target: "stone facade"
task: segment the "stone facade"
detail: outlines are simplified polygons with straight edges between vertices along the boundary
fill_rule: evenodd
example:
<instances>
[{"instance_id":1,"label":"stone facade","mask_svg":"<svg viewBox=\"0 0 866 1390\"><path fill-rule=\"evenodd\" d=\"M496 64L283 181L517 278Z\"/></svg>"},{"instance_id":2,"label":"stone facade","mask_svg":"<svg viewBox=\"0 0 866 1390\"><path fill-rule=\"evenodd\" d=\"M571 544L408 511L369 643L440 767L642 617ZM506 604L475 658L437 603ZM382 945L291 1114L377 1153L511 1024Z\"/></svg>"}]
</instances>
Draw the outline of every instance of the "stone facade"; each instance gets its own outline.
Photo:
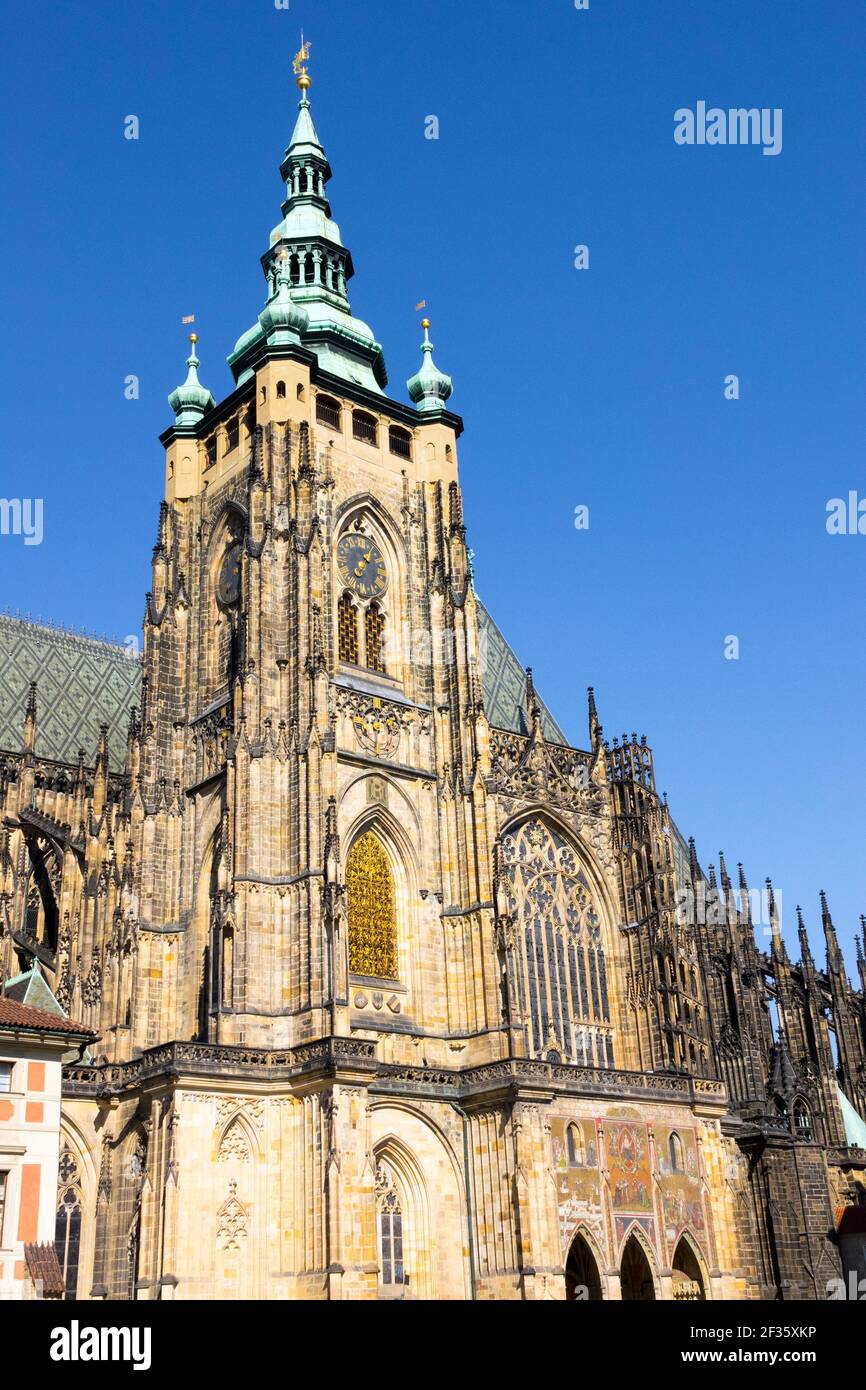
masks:
<instances>
[{"instance_id":1,"label":"stone facade","mask_svg":"<svg viewBox=\"0 0 866 1390\"><path fill-rule=\"evenodd\" d=\"M0 760L0 969L8 976L36 958L62 1006L101 1033L94 1064L66 1068L63 1128L81 1174L83 1221L78 1296L116 1298L709 1298L816 1297L841 1267L833 1232L841 1209L860 1200L866 1156L844 1125L838 1089L862 1116L866 1107L865 965L851 989L825 905L828 967L789 961L778 929L769 955L756 946L745 891L719 925L680 912L684 891L720 887L700 866L656 791L651 749L634 735L606 743L591 692L587 749L569 748L525 673L519 709L488 672L491 628L473 590L459 478L460 419L446 408L451 383L434 369L428 337L410 408L384 395L382 352L344 298L351 265L323 194L330 173L303 95L298 126L282 167L288 198L264 260L269 303L231 356L237 389L218 405L198 383L194 353L164 442L167 472L144 620L143 682L129 717L124 767L113 766L107 722L93 760L50 761L39 753L40 690L27 695L22 740Z\"/></svg>"}]
</instances>

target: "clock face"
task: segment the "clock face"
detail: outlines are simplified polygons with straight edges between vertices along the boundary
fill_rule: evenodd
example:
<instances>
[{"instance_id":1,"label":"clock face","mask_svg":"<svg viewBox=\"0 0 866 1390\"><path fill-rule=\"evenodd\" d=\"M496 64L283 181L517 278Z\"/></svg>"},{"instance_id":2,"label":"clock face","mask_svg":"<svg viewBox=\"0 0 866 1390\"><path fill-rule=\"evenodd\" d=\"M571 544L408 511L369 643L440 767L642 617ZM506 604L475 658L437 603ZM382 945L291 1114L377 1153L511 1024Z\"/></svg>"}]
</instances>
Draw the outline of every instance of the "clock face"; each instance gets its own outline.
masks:
<instances>
[{"instance_id":1,"label":"clock face","mask_svg":"<svg viewBox=\"0 0 866 1390\"><path fill-rule=\"evenodd\" d=\"M242 549L241 545L235 545L226 554L220 567L217 582L217 599L223 606L230 606L237 602L240 595L241 583L241 559Z\"/></svg>"},{"instance_id":2,"label":"clock face","mask_svg":"<svg viewBox=\"0 0 866 1390\"><path fill-rule=\"evenodd\" d=\"M380 549L372 539L359 533L352 533L342 537L337 546L338 569L342 583L361 598L372 598L383 594L387 581L385 563Z\"/></svg>"}]
</instances>

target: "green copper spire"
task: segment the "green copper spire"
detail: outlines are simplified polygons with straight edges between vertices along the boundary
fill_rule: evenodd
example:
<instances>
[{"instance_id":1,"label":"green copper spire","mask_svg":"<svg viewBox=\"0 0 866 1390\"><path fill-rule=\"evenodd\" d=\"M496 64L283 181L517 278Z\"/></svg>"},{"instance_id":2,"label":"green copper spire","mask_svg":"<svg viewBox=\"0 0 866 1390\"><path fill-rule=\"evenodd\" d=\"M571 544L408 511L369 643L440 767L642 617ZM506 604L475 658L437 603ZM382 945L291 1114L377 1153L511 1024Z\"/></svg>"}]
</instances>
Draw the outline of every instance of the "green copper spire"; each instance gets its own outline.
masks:
<instances>
[{"instance_id":1,"label":"green copper spire","mask_svg":"<svg viewBox=\"0 0 866 1390\"><path fill-rule=\"evenodd\" d=\"M299 342L302 334L308 325L308 313L292 299L290 288L289 255L284 251L278 255L276 278L277 290L259 315L261 329L269 343Z\"/></svg>"},{"instance_id":2,"label":"green copper spire","mask_svg":"<svg viewBox=\"0 0 866 1390\"><path fill-rule=\"evenodd\" d=\"M170 407L176 413L175 425L179 428L188 428L197 426L204 413L215 404L213 394L198 381L197 369L200 364L195 352L195 345L198 339L197 334L191 333L188 338L192 346L190 355L187 360L188 373L186 380L171 393L168 399Z\"/></svg>"},{"instance_id":3,"label":"green copper spire","mask_svg":"<svg viewBox=\"0 0 866 1390\"><path fill-rule=\"evenodd\" d=\"M424 331L424 340L421 346L423 357L420 371L407 382L409 394L418 411L422 413L429 413L441 411L453 390L451 378L440 372L433 361L433 346L429 337L430 319L423 319L422 324Z\"/></svg>"},{"instance_id":4,"label":"green copper spire","mask_svg":"<svg viewBox=\"0 0 866 1390\"><path fill-rule=\"evenodd\" d=\"M309 56L309 44L304 45L294 63L301 95L295 127L279 170L287 193L281 208L282 220L272 229L269 248L261 260L270 293L261 320L240 338L228 360L238 384L251 375L264 347L278 341L264 320L276 312L277 319L286 316L288 299L305 319L279 325L282 334L297 331L302 345L315 353L323 370L379 393L388 382L382 350L368 326L352 316L346 288L354 273L351 254L343 243L338 225L333 220L325 189L332 171L314 124L308 94L311 80L304 65Z\"/></svg>"}]
</instances>

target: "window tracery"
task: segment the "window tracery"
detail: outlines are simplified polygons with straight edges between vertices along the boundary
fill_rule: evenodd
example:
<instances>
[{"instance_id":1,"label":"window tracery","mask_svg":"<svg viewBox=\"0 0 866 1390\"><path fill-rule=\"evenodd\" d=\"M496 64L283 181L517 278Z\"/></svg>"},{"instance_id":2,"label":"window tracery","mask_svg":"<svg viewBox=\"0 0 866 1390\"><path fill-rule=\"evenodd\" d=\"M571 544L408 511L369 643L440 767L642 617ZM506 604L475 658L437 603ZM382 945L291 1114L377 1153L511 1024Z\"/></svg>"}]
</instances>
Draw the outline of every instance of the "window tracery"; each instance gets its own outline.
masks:
<instances>
[{"instance_id":1,"label":"window tracery","mask_svg":"<svg viewBox=\"0 0 866 1390\"><path fill-rule=\"evenodd\" d=\"M387 853L377 835L368 831L359 837L352 847L347 861L346 878L348 905L348 928L349 970L354 974L390 979L397 978L397 939L395 886Z\"/></svg>"},{"instance_id":2,"label":"window tracery","mask_svg":"<svg viewBox=\"0 0 866 1390\"><path fill-rule=\"evenodd\" d=\"M589 1066L613 1067L614 1059L602 926L589 885L570 843L538 817L525 822L503 839L503 864L509 880L508 912L517 929L508 959L521 1014L528 1023L532 1053L537 1056L556 1050L566 1060Z\"/></svg>"},{"instance_id":3,"label":"window tracery","mask_svg":"<svg viewBox=\"0 0 866 1390\"><path fill-rule=\"evenodd\" d=\"M81 1181L77 1163L69 1144L64 1142L58 1167L58 1194L55 1225L55 1245L64 1280L66 1300L74 1300L77 1296L82 1204Z\"/></svg>"},{"instance_id":4,"label":"window tracery","mask_svg":"<svg viewBox=\"0 0 866 1390\"><path fill-rule=\"evenodd\" d=\"M403 1213L400 1195L390 1171L386 1165L380 1161L376 1170L376 1182L381 1283L386 1286L399 1286L408 1283L403 1256Z\"/></svg>"}]
</instances>

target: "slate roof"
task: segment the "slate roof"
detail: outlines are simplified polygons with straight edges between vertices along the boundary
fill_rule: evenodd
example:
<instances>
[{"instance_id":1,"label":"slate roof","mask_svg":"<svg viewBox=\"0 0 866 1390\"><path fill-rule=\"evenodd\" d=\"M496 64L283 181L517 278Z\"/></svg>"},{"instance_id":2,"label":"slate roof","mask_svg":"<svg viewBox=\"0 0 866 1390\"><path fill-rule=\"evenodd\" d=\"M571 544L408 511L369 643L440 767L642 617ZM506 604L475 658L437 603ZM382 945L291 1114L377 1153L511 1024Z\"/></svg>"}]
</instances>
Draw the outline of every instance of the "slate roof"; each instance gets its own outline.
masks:
<instances>
[{"instance_id":1,"label":"slate roof","mask_svg":"<svg viewBox=\"0 0 866 1390\"><path fill-rule=\"evenodd\" d=\"M58 1014L26 1005L4 995L0 995L0 1029L13 1028L26 1031L64 1033L83 1038L97 1038L97 1034L87 1026Z\"/></svg>"},{"instance_id":2,"label":"slate roof","mask_svg":"<svg viewBox=\"0 0 866 1390\"><path fill-rule=\"evenodd\" d=\"M112 769L119 772L125 764L128 720L131 706L140 706L141 662L130 658L123 647L6 615L0 613L0 749L16 753L21 749L25 705L31 680L37 682L37 756L74 765L82 748L87 765L93 765L102 722L109 725L109 750ZM492 726L524 734L529 732L525 712L525 670L483 604L478 602L479 630L482 646L482 685L487 716ZM555 743L568 744L568 739L545 705L541 701L544 736Z\"/></svg>"},{"instance_id":3,"label":"slate roof","mask_svg":"<svg viewBox=\"0 0 866 1390\"><path fill-rule=\"evenodd\" d=\"M14 753L21 750L25 706L30 682L37 681L37 756L75 765L79 749L84 750L86 764L93 765L102 722L109 725L109 750L111 766L119 771L125 763L128 718L131 706L140 704L141 664L120 646L0 614L0 748Z\"/></svg>"},{"instance_id":4,"label":"slate roof","mask_svg":"<svg viewBox=\"0 0 866 1390\"><path fill-rule=\"evenodd\" d=\"M482 679L485 708L488 720L492 726L518 733L526 734L530 733L525 712L525 671L517 657L485 607L479 599L478 604L479 637L481 641ZM539 696L542 713L542 726L545 738L555 743L569 745L569 741Z\"/></svg>"}]
</instances>

